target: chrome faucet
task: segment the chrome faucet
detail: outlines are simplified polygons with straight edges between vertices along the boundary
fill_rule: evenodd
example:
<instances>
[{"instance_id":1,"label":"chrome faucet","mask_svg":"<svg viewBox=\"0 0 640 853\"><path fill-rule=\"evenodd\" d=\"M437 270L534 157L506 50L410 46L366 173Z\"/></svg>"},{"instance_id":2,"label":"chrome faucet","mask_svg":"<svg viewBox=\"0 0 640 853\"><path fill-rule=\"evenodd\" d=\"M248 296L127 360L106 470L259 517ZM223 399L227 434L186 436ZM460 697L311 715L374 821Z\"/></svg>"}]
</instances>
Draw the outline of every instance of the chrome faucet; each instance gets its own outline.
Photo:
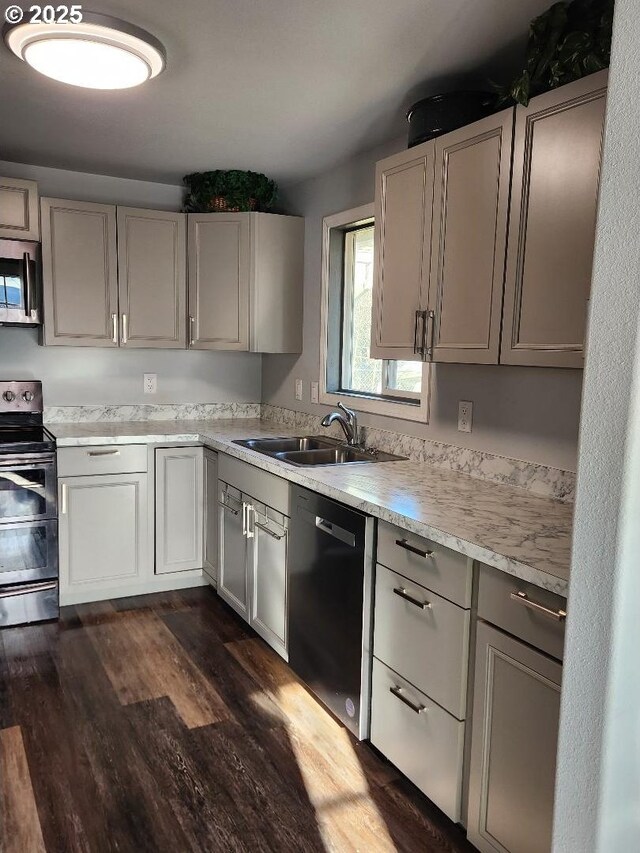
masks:
<instances>
[{"instance_id":1,"label":"chrome faucet","mask_svg":"<svg viewBox=\"0 0 640 853\"><path fill-rule=\"evenodd\" d=\"M321 422L321 426L325 427L329 427L333 422L337 421L343 429L347 444L351 446L358 446L360 442L357 414L343 405L340 401L337 406L344 414L334 411L325 416Z\"/></svg>"}]
</instances>

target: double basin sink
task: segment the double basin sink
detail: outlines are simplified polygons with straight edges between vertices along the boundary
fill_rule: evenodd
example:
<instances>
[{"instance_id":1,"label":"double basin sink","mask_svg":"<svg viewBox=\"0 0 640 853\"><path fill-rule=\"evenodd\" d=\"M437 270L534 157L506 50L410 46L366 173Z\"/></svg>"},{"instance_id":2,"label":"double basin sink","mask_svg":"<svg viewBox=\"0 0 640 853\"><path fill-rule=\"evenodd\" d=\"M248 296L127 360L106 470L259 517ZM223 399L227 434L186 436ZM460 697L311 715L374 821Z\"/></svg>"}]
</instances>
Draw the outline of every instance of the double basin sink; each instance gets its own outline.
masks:
<instances>
[{"instance_id":1,"label":"double basin sink","mask_svg":"<svg viewBox=\"0 0 640 853\"><path fill-rule=\"evenodd\" d=\"M312 466L397 461L405 458L396 455L344 444L323 436L290 437L235 440L233 443L296 466Z\"/></svg>"}]
</instances>

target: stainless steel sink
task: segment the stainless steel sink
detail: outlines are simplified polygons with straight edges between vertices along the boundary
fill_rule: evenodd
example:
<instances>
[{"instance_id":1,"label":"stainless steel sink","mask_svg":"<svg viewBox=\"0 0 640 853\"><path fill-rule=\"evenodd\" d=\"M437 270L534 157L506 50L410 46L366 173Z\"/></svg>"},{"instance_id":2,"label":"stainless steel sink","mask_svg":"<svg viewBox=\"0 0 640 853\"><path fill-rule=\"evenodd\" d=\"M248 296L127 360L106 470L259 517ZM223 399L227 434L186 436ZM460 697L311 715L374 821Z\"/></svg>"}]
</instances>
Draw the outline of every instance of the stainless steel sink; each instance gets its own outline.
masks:
<instances>
[{"instance_id":1,"label":"stainless steel sink","mask_svg":"<svg viewBox=\"0 0 640 853\"><path fill-rule=\"evenodd\" d=\"M326 437L310 436L303 437L235 440L234 443L248 448L296 466L304 467L311 466L397 461L406 458L391 454L347 445Z\"/></svg>"}]
</instances>

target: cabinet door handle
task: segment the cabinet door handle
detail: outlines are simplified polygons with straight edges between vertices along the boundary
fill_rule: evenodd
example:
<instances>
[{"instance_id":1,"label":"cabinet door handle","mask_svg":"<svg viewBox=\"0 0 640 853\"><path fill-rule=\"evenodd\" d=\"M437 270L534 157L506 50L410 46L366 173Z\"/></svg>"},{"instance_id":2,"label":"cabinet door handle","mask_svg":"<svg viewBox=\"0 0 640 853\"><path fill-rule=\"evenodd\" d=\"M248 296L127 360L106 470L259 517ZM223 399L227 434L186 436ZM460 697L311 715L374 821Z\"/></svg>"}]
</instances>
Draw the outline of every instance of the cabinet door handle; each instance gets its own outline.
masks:
<instances>
[{"instance_id":1,"label":"cabinet door handle","mask_svg":"<svg viewBox=\"0 0 640 853\"><path fill-rule=\"evenodd\" d=\"M389 689L392 694L417 714L421 714L427 710L426 706L422 705L417 705L410 701L402 692L402 688L398 686L391 686Z\"/></svg>"},{"instance_id":2,"label":"cabinet door handle","mask_svg":"<svg viewBox=\"0 0 640 853\"><path fill-rule=\"evenodd\" d=\"M417 547L412 545L405 539L396 539L395 542L396 545L410 552L426 559L433 555L433 550L422 550Z\"/></svg>"},{"instance_id":3,"label":"cabinet door handle","mask_svg":"<svg viewBox=\"0 0 640 853\"><path fill-rule=\"evenodd\" d=\"M435 314L434 310L424 311L422 347L421 348L423 360L427 358L431 360L433 358L434 342L435 318Z\"/></svg>"},{"instance_id":4,"label":"cabinet door handle","mask_svg":"<svg viewBox=\"0 0 640 853\"><path fill-rule=\"evenodd\" d=\"M565 610L561 609L555 610L548 608L543 605L528 598L525 592L520 591L516 593L510 592L510 599L520 604L529 609L546 616L556 621L561 622L565 620L567 614Z\"/></svg>"},{"instance_id":5,"label":"cabinet door handle","mask_svg":"<svg viewBox=\"0 0 640 853\"><path fill-rule=\"evenodd\" d=\"M122 313L122 336L121 341L123 345L126 345L128 341L128 318L126 313Z\"/></svg>"},{"instance_id":6,"label":"cabinet door handle","mask_svg":"<svg viewBox=\"0 0 640 853\"><path fill-rule=\"evenodd\" d=\"M413 350L414 354L418 354L420 351L419 342L418 344L419 337L418 330L419 326L419 322L421 315L421 311L417 308L415 312L414 325L414 343Z\"/></svg>"},{"instance_id":7,"label":"cabinet door handle","mask_svg":"<svg viewBox=\"0 0 640 853\"><path fill-rule=\"evenodd\" d=\"M195 316L189 316L189 345L194 347L195 341L195 337L194 333L195 327Z\"/></svg>"},{"instance_id":8,"label":"cabinet door handle","mask_svg":"<svg viewBox=\"0 0 640 853\"><path fill-rule=\"evenodd\" d=\"M67 514L67 496L68 488L66 483L61 483L61 505L60 510L63 515Z\"/></svg>"},{"instance_id":9,"label":"cabinet door handle","mask_svg":"<svg viewBox=\"0 0 640 853\"><path fill-rule=\"evenodd\" d=\"M250 513L255 510L252 505L243 501L242 504L242 533L247 539L254 538L255 534L250 525Z\"/></svg>"},{"instance_id":10,"label":"cabinet door handle","mask_svg":"<svg viewBox=\"0 0 640 853\"><path fill-rule=\"evenodd\" d=\"M116 313L112 313L111 317L112 319L112 341L116 346L118 343L118 316Z\"/></svg>"},{"instance_id":11,"label":"cabinet door handle","mask_svg":"<svg viewBox=\"0 0 640 853\"><path fill-rule=\"evenodd\" d=\"M422 609L426 609L431 608L432 604L428 601L422 601L411 596L404 588L401 587L392 589L395 594L412 604Z\"/></svg>"}]
</instances>

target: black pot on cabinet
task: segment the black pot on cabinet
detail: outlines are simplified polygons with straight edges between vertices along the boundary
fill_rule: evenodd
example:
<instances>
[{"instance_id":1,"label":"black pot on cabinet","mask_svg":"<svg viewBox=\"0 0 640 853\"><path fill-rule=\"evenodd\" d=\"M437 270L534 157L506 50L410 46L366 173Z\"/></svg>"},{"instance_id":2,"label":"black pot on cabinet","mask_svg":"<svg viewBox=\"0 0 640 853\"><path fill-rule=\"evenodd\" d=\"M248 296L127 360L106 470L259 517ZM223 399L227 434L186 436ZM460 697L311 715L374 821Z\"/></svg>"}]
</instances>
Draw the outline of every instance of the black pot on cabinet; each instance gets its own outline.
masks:
<instances>
[{"instance_id":1,"label":"black pot on cabinet","mask_svg":"<svg viewBox=\"0 0 640 853\"><path fill-rule=\"evenodd\" d=\"M481 91L460 91L435 95L418 101L406 112L409 125L408 147L410 148L438 136L474 122L496 111L496 98L493 93Z\"/></svg>"}]
</instances>

